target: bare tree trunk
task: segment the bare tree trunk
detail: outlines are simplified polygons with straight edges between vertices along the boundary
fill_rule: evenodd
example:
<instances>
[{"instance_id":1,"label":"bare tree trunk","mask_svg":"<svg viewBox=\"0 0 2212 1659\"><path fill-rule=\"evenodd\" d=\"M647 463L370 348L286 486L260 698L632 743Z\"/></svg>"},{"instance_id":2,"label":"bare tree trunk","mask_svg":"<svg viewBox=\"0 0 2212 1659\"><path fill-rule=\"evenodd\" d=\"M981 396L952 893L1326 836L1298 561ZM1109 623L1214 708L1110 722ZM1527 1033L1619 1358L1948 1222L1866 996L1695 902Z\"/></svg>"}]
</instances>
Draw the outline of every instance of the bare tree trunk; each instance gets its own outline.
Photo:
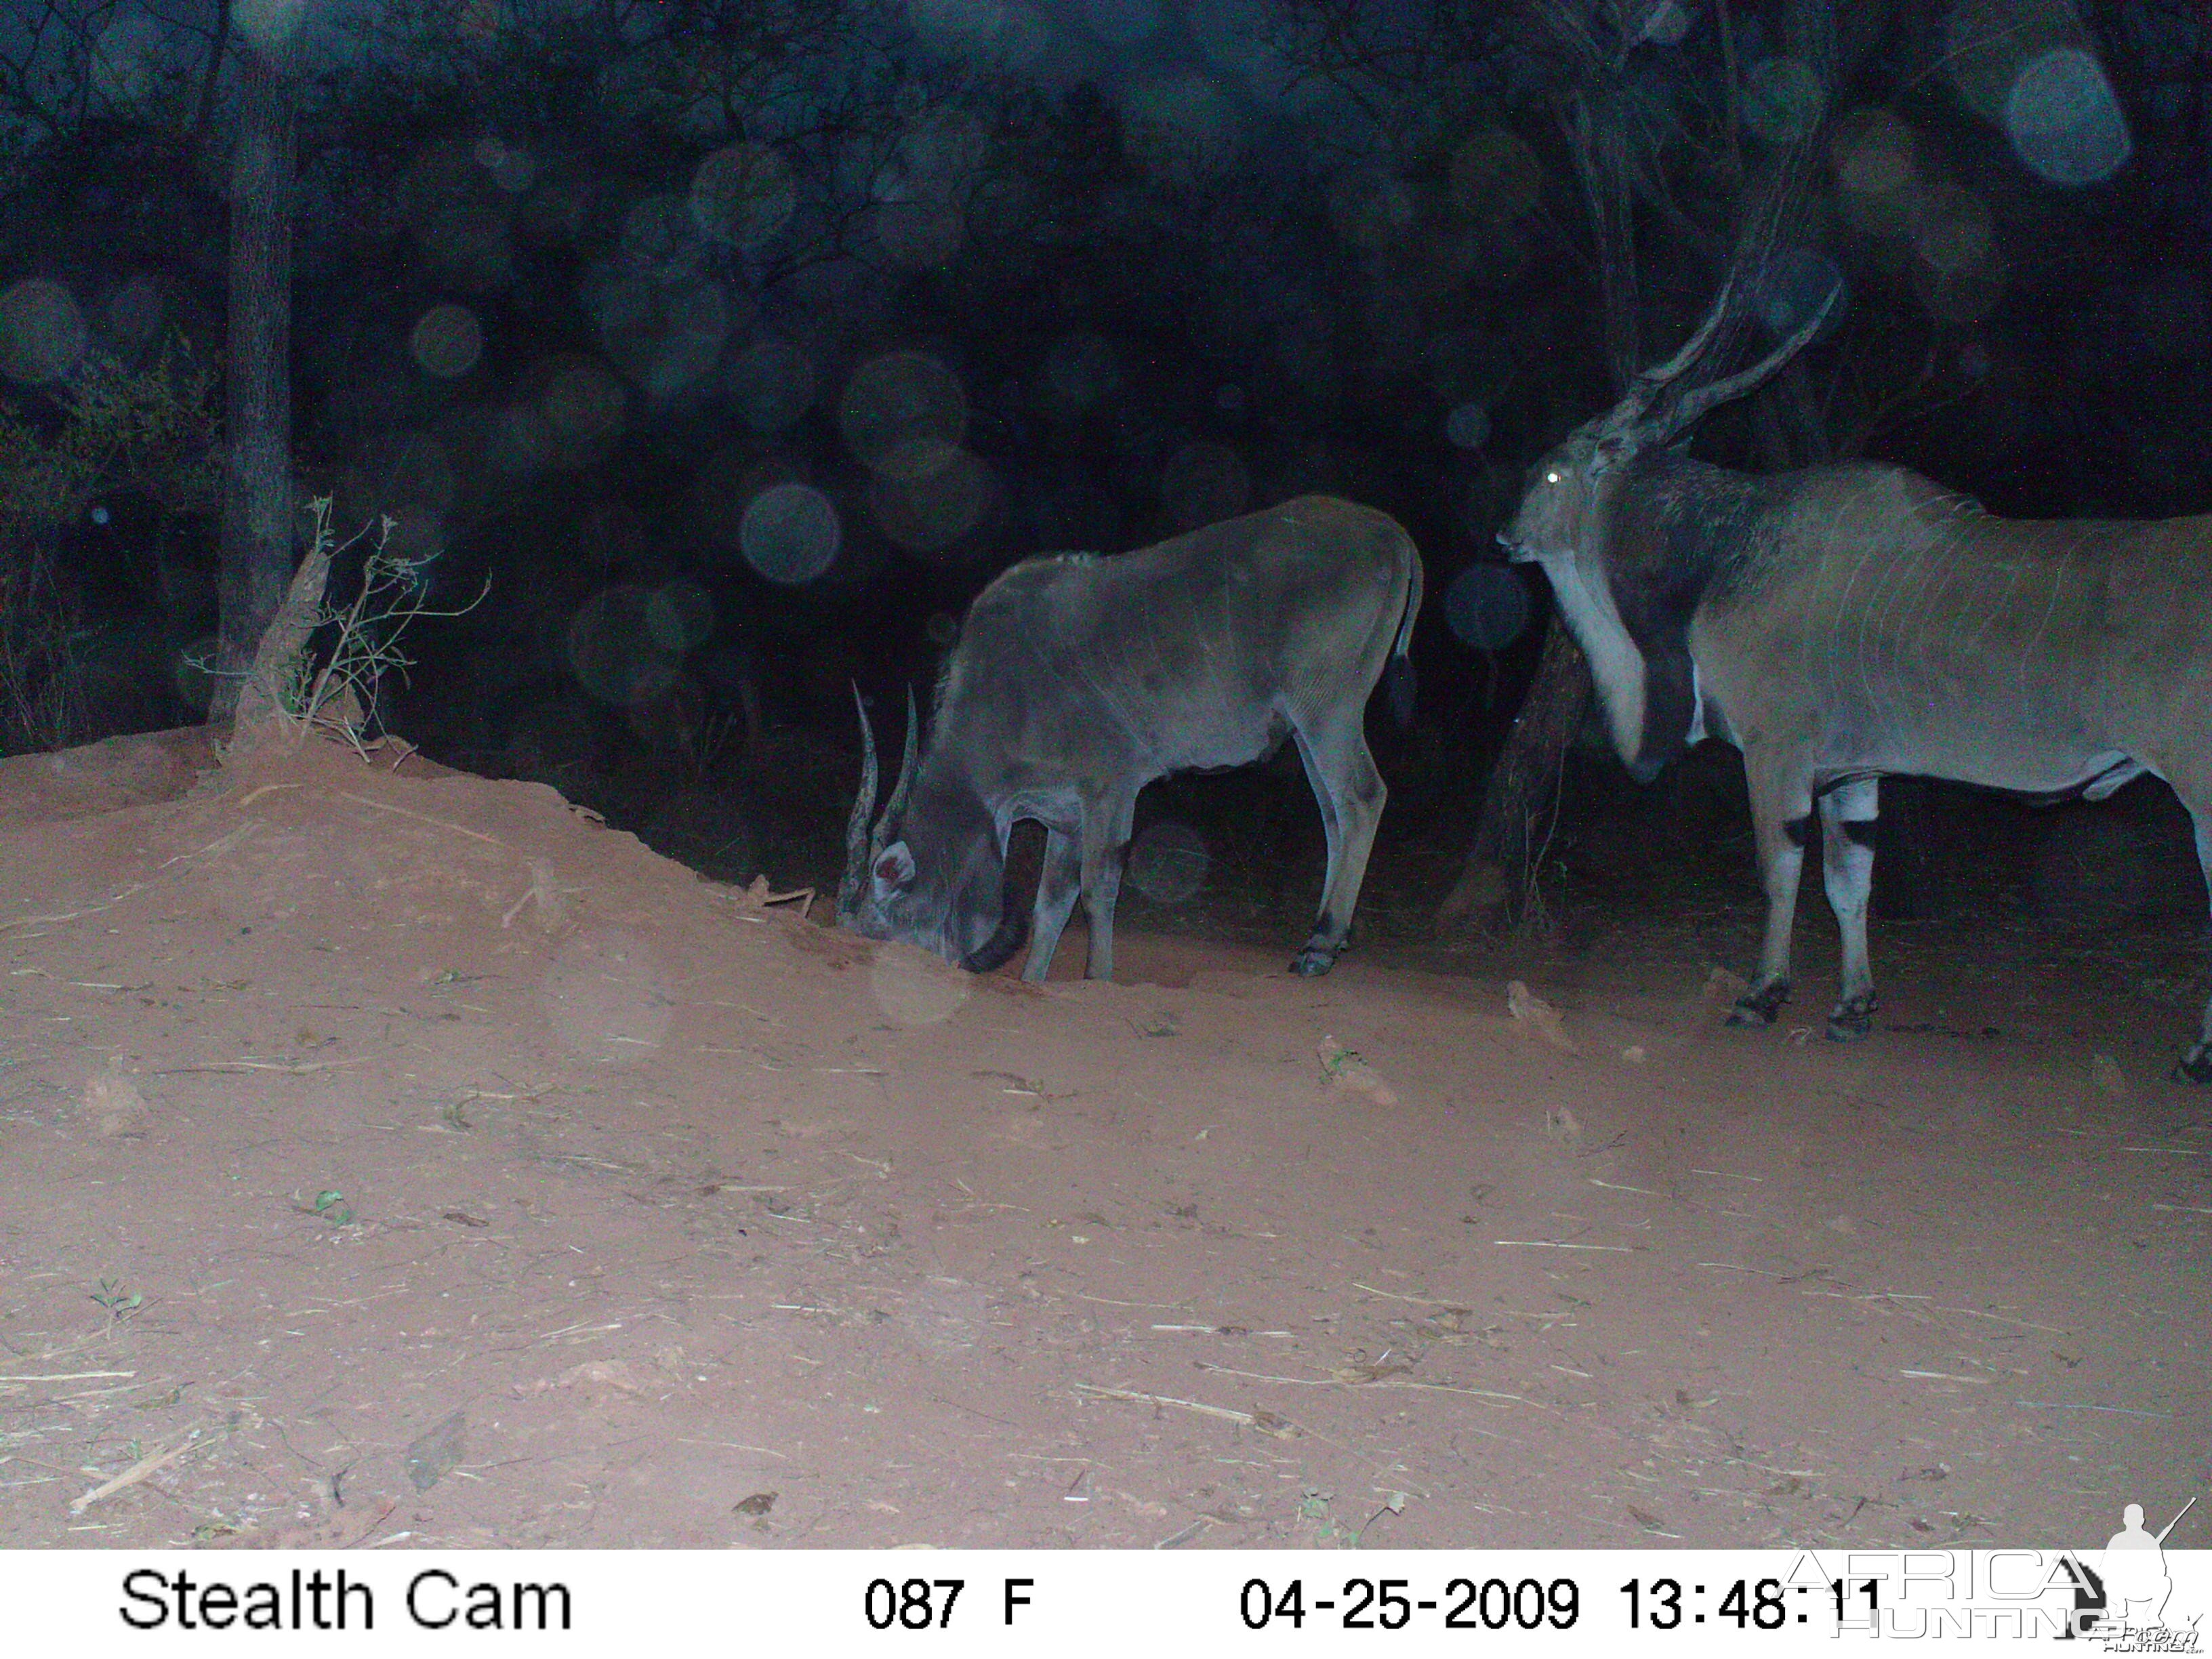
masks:
<instances>
[{"instance_id":1,"label":"bare tree trunk","mask_svg":"<svg viewBox=\"0 0 2212 1659\"><path fill-rule=\"evenodd\" d=\"M205 142L214 107L215 96L228 46L232 19L231 0L225 0L218 8L210 52L192 119L180 152L189 157Z\"/></svg>"},{"instance_id":2,"label":"bare tree trunk","mask_svg":"<svg viewBox=\"0 0 2212 1659\"><path fill-rule=\"evenodd\" d=\"M1594 109L1587 98L1577 97L1567 118L1578 179L1583 191L1595 239L1608 370L1616 398L1626 392L1642 365L1638 283L1633 214L1633 160L1621 110L1608 101Z\"/></svg>"},{"instance_id":3,"label":"bare tree trunk","mask_svg":"<svg viewBox=\"0 0 2212 1659\"><path fill-rule=\"evenodd\" d=\"M329 575L331 545L327 536L318 536L289 581L284 599L257 645L249 673L236 686L235 719L231 740L221 757L227 766L235 764L262 750L287 729L279 702L286 687L300 683L306 651L319 624ZM304 720L293 727L292 744L295 749L307 726ZM303 700L312 708L313 697Z\"/></svg>"},{"instance_id":4,"label":"bare tree trunk","mask_svg":"<svg viewBox=\"0 0 2212 1659\"><path fill-rule=\"evenodd\" d=\"M1436 913L1435 927L1443 935L1460 934L1531 921L1534 867L1547 841L1566 751L1580 728L1592 690L1586 662L1555 612L1548 622L1537 669L1515 725L1486 786L1472 842L1462 873ZM1633 217L1632 158L1618 110L1577 95L1565 120L1596 243L1607 367L1616 397L1626 391L1641 365L1640 324Z\"/></svg>"},{"instance_id":5,"label":"bare tree trunk","mask_svg":"<svg viewBox=\"0 0 2212 1659\"><path fill-rule=\"evenodd\" d=\"M1530 884L1549 834L1564 757L1581 726L1591 689L1586 662L1569 632L1554 617L1546 635L1538 668L1504 750L1488 779L1474 839L1460 876L1439 907L1434 926L1442 933L1463 933L1534 919Z\"/></svg>"},{"instance_id":6,"label":"bare tree trunk","mask_svg":"<svg viewBox=\"0 0 2212 1659\"><path fill-rule=\"evenodd\" d=\"M289 349L297 106L291 79L256 46L240 41L238 54L242 73L240 126L231 173L228 319L226 356L227 458L221 527L219 653L210 720L228 720L236 711L241 675L252 668L258 643L285 595L291 572L295 504L291 475Z\"/></svg>"}]
</instances>

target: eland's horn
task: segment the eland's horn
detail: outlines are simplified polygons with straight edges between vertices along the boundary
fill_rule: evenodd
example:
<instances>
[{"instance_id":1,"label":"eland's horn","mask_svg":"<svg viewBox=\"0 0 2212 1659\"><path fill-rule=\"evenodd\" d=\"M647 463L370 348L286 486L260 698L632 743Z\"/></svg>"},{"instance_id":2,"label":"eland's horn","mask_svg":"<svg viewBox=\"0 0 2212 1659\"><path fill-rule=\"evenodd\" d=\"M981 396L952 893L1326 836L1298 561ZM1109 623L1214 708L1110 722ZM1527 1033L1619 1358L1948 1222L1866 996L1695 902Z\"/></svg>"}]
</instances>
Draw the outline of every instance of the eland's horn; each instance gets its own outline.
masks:
<instances>
[{"instance_id":1,"label":"eland's horn","mask_svg":"<svg viewBox=\"0 0 2212 1659\"><path fill-rule=\"evenodd\" d=\"M1726 314L1735 281L1733 272L1725 282L1705 319L1689 338L1668 361L1638 373L1613 418L1612 425L1625 428L1637 425L1664 388L1677 379L1707 347Z\"/></svg>"},{"instance_id":2,"label":"eland's horn","mask_svg":"<svg viewBox=\"0 0 2212 1659\"><path fill-rule=\"evenodd\" d=\"M901 822L913 781L918 741L919 723L911 685L907 693L907 728L901 769L890 796L867 842L867 857L871 863L883 850L894 827Z\"/></svg>"},{"instance_id":3,"label":"eland's horn","mask_svg":"<svg viewBox=\"0 0 2212 1659\"><path fill-rule=\"evenodd\" d=\"M1017 892L1013 863L1009 860L1002 880L1002 908L1000 920L992 936L963 959L960 965L969 973L982 974L993 973L1019 951L1029 937L1030 915Z\"/></svg>"},{"instance_id":4,"label":"eland's horn","mask_svg":"<svg viewBox=\"0 0 2212 1659\"><path fill-rule=\"evenodd\" d=\"M1735 281L1733 273L1725 280L1706 317L1682 347L1665 362L1645 370L1638 376L1638 380L1655 388L1665 385L1678 378L1710 342L1727 311Z\"/></svg>"},{"instance_id":5,"label":"eland's horn","mask_svg":"<svg viewBox=\"0 0 2212 1659\"><path fill-rule=\"evenodd\" d=\"M1690 391L1673 407L1656 419L1655 441L1664 442L1690 428L1709 410L1753 392L1796 356L1824 325L1843 294L1844 283L1838 279L1810 316L1765 358L1753 366L1720 380Z\"/></svg>"},{"instance_id":6,"label":"eland's horn","mask_svg":"<svg viewBox=\"0 0 2212 1659\"><path fill-rule=\"evenodd\" d=\"M837 897L837 914L842 919L855 915L872 860L870 823L878 787L878 763L870 721L856 683L853 689L864 744L860 787L849 815L846 834L846 861Z\"/></svg>"}]
</instances>

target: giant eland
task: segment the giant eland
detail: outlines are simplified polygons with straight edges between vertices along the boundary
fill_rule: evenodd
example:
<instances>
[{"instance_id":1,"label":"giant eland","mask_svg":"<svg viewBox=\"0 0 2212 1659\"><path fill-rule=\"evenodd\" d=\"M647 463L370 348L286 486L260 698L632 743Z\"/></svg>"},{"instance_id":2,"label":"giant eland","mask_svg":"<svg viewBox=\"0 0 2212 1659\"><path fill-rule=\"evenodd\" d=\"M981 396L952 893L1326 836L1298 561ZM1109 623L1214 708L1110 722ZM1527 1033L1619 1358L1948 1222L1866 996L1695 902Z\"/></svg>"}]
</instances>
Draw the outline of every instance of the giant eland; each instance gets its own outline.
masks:
<instances>
[{"instance_id":1,"label":"giant eland","mask_svg":"<svg viewBox=\"0 0 2212 1659\"><path fill-rule=\"evenodd\" d=\"M1698 384L1684 371L1706 351L1730 302L1725 286L1710 316L1674 359L1640 375L1614 409L1579 428L1535 468L1514 524L1499 537L1515 560L1541 564L1565 621L1589 659L1615 748L1639 781L1709 734L1742 752L1768 915L1759 965L1731 1021L1765 1025L1788 998L1794 909L1813 812L1820 811L1826 890L1842 930L1842 986L1826 1029L1838 1041L1865 1035L1878 1006L1866 937L1880 776L1917 775L2042 796L2103 798L2147 771L2172 786L2194 819L2197 852L2212 889L2212 516L2154 521L2027 521L1990 516L1978 502L1894 465L1850 462L1756 477L1691 459L1682 441L1703 413L1758 387L1808 343L1836 301L1836 291L1766 358L1741 373ZM2212 1003L2175 1075L2212 1084Z\"/></svg>"},{"instance_id":2,"label":"giant eland","mask_svg":"<svg viewBox=\"0 0 2212 1659\"><path fill-rule=\"evenodd\" d=\"M929 737L918 762L911 698L904 762L888 802L872 828L878 779L873 736L862 706L863 779L848 826L848 863L837 903L840 922L865 936L913 942L978 973L995 970L1035 932L1024 977L1042 981L1079 894L1090 921L1088 977L1112 978L1114 910L1138 794L1148 782L1179 770L1231 769L1272 755L1287 735L1296 744L1325 824L1327 866L1316 926L1291 966L1303 975L1327 973L1343 948L1387 792L1364 738L1364 704L1388 662L1401 718L1412 692L1407 653L1422 592L1422 565L1409 535L1389 516L1340 500L1310 495L1114 557L1069 553L1031 559L1001 574L974 601L939 684ZM1045 858L1030 918L1007 890L1006 853L1012 824L1026 817L1046 827Z\"/></svg>"}]
</instances>

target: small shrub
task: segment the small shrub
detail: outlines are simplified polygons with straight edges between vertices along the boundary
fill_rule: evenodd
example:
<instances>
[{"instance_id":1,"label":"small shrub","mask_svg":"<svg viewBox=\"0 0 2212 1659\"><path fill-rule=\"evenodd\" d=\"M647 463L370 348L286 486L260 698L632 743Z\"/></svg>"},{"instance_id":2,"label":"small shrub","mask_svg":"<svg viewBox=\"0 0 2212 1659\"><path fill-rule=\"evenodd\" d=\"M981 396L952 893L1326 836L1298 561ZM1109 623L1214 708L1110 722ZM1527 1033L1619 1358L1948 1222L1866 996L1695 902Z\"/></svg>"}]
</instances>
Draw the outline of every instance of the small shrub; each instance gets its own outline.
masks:
<instances>
[{"instance_id":1,"label":"small shrub","mask_svg":"<svg viewBox=\"0 0 2212 1659\"><path fill-rule=\"evenodd\" d=\"M387 515L340 544L331 526L332 500L324 495L307 504L313 527L308 554L294 576L290 592L261 641L239 702L239 730L263 714L272 715L301 734L315 726L343 738L366 755L383 678L396 673L404 680L414 660L402 647L406 631L417 618L463 617L483 601L490 583L465 605L450 611L425 605L429 557L409 560L391 550L397 520ZM331 564L357 549L362 550L361 583L350 604L333 607L325 598ZM187 660L200 672L216 672L204 659Z\"/></svg>"},{"instance_id":2,"label":"small shrub","mask_svg":"<svg viewBox=\"0 0 2212 1659\"><path fill-rule=\"evenodd\" d=\"M219 479L211 376L179 347L138 370L97 356L56 396L52 419L36 422L16 407L0 402L0 750L13 753L56 750L99 736L86 659L98 631L87 624L79 593L62 556L64 535L105 495L125 489L143 492L172 513L198 511L213 501Z\"/></svg>"}]
</instances>

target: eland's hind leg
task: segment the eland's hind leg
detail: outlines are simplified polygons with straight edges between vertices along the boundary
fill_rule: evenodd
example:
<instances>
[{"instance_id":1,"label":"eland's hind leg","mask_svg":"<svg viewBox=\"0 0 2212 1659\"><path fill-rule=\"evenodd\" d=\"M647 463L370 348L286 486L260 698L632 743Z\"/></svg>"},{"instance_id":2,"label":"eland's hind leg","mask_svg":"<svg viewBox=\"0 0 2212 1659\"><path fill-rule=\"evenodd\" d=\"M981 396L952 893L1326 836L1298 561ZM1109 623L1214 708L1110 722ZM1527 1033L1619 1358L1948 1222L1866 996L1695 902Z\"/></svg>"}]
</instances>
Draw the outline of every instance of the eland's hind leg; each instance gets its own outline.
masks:
<instances>
[{"instance_id":1,"label":"eland's hind leg","mask_svg":"<svg viewBox=\"0 0 2212 1659\"><path fill-rule=\"evenodd\" d=\"M1867 932L1875 857L1874 841L1878 810L1878 779L1869 777L1840 784L1820 797L1825 887L1841 933L1841 997L1827 1020L1826 1033L1831 1039L1844 1042L1868 1035L1879 1004L1871 971Z\"/></svg>"},{"instance_id":2,"label":"eland's hind leg","mask_svg":"<svg viewBox=\"0 0 2212 1659\"><path fill-rule=\"evenodd\" d=\"M1389 793L1367 747L1360 723L1361 711L1355 709L1350 723L1339 721L1314 731L1293 721L1293 735L1325 824L1328 854L1322 895L1314 931L1291 965L1292 971L1306 977L1328 973L1346 945L1376 828Z\"/></svg>"},{"instance_id":3,"label":"eland's hind leg","mask_svg":"<svg viewBox=\"0 0 2212 1659\"><path fill-rule=\"evenodd\" d=\"M2172 1072L2175 1079L2212 1085L2212 1000L2208 1000L2196 1042L2184 1053ZM2212 906L2212 802L2196 800L2184 795L2184 805L2189 808L2193 822L2197 850L2207 889L2208 904Z\"/></svg>"},{"instance_id":4,"label":"eland's hind leg","mask_svg":"<svg viewBox=\"0 0 2212 1659\"><path fill-rule=\"evenodd\" d=\"M1085 977L1110 981L1113 978L1113 916L1133 821L1134 795L1085 803L1079 872L1081 890L1090 924L1090 940Z\"/></svg>"}]
</instances>

